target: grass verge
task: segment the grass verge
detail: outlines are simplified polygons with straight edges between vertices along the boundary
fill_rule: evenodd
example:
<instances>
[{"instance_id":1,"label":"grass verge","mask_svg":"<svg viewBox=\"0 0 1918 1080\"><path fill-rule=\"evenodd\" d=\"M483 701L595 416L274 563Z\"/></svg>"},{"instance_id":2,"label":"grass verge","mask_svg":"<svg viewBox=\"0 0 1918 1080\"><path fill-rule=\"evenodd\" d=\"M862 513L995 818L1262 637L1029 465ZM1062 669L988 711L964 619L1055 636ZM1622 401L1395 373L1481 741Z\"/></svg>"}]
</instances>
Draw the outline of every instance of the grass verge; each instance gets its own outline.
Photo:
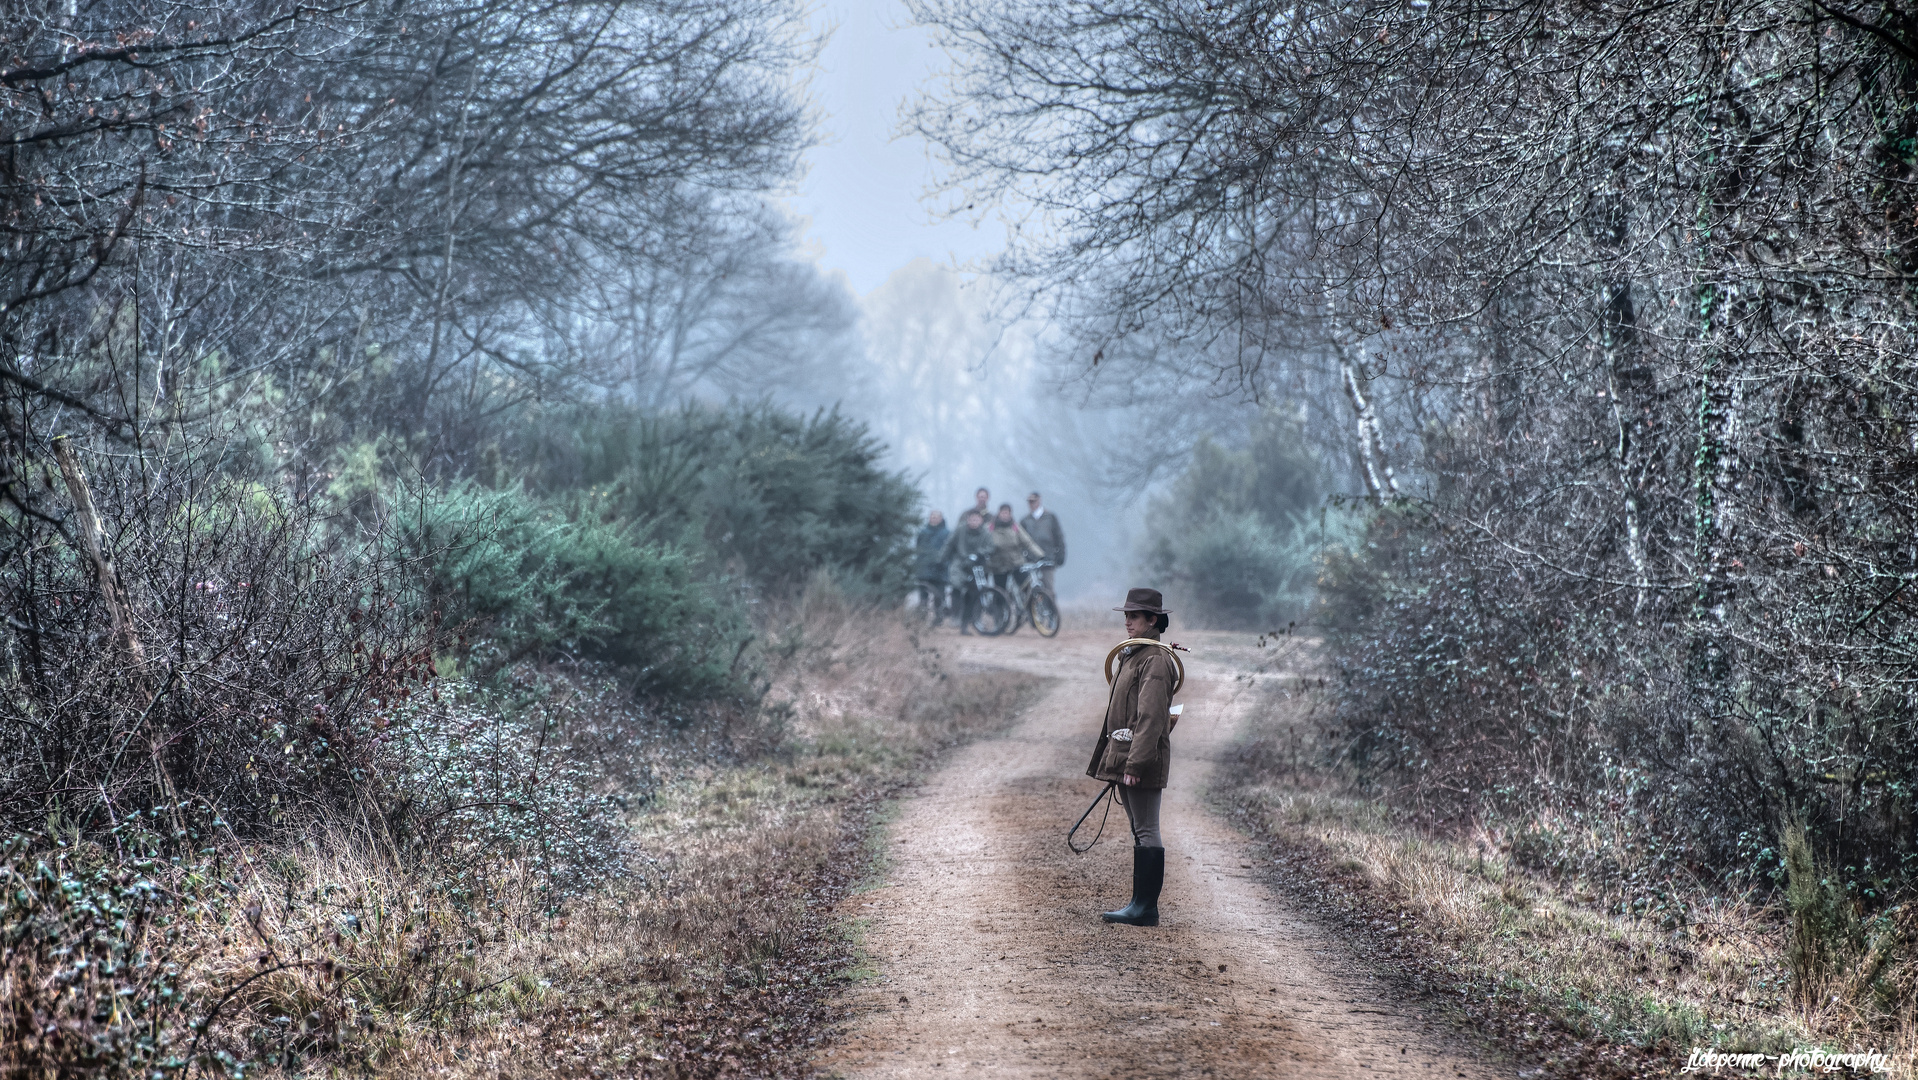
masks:
<instances>
[{"instance_id":1,"label":"grass verge","mask_svg":"<svg viewBox=\"0 0 1918 1080\"><path fill-rule=\"evenodd\" d=\"M1315 740L1312 691L1287 689L1274 680L1256 692L1269 695L1252 730L1216 783L1215 800L1268 848L1278 882L1297 899L1366 943L1365 951L1416 992L1441 1005L1466 1027L1487 1035L1518 1058L1521 1076L1647 1077L1680 1075L1694 1048L1775 1055L1797 1050L1887 1053L1893 1075L1912 1075L1913 1043L1909 1021L1862 1025L1855 1013L1792 992L1789 923L1776 903L1764 897L1723 895L1701 884L1672 897L1664 912L1636 910L1599 884L1532 873L1513 854L1522 831L1483 823L1444 834L1420 827L1344 769ZM1770 1066L1769 1075L1796 1075Z\"/></svg>"}]
</instances>

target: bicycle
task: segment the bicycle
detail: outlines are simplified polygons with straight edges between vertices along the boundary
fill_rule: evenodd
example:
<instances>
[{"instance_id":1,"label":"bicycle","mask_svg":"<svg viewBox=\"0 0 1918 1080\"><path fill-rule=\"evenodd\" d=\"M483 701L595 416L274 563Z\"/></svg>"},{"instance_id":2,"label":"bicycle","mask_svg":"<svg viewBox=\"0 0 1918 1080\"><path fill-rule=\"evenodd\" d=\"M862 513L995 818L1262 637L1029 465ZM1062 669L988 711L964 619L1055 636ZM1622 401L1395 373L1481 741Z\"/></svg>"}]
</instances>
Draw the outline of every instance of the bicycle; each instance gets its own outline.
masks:
<instances>
[{"instance_id":1,"label":"bicycle","mask_svg":"<svg viewBox=\"0 0 1918 1080\"><path fill-rule=\"evenodd\" d=\"M1048 559L1022 564L1016 574L1009 575L1006 586L988 585L982 590L979 604L980 618L975 620L974 629L983 634L1016 633L1020 626L1029 622L1042 637L1053 637L1059 632L1061 621L1055 597L1043 586L1041 574L1044 568L1053 565ZM980 625L989 609L994 613L994 620L999 629L989 632ZM976 571L975 579L983 573Z\"/></svg>"},{"instance_id":2,"label":"bicycle","mask_svg":"<svg viewBox=\"0 0 1918 1080\"><path fill-rule=\"evenodd\" d=\"M973 588L977 598L971 626L974 631L983 636L997 636L1017 627L1018 614L1004 590L992 584L978 555L968 556L971 564L969 568Z\"/></svg>"},{"instance_id":3,"label":"bicycle","mask_svg":"<svg viewBox=\"0 0 1918 1080\"><path fill-rule=\"evenodd\" d=\"M1036 632L1045 637L1053 637L1058 633L1062 623L1055 596L1043 585L1043 570L1055 564L1048 560L1040 560L1022 565L1011 581L1017 593L1014 597L1015 606L1023 621L1031 624Z\"/></svg>"}]
</instances>

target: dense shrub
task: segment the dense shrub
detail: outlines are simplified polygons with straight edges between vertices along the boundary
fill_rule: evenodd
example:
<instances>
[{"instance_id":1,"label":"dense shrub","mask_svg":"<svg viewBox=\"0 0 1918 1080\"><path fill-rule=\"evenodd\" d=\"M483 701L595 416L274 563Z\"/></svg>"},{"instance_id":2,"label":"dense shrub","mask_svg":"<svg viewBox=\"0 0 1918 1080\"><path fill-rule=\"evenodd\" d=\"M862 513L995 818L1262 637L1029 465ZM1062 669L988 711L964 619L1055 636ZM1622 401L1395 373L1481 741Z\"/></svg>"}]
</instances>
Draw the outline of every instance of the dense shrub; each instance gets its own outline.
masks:
<instances>
[{"instance_id":1,"label":"dense shrub","mask_svg":"<svg viewBox=\"0 0 1918 1080\"><path fill-rule=\"evenodd\" d=\"M1547 872L1608 882L1622 889L1623 903L1651 912L1667 902L1673 882L1717 880L1768 888L1787 877L1779 822L1796 819L1799 843L1818 847L1820 861L1853 901L1874 908L1908 885L1914 856L1908 825L1910 751L1885 739L1884 702L1836 690L1831 677L1783 682L1724 673L1686 636L1660 641L1666 628L1658 613L1637 609L1629 589L1580 604L1567 603L1563 574L1517 558L1500 567L1482 537L1401 506L1376 513L1361 544L1327 559L1320 616L1340 682L1336 708L1345 751L1371 781L1396 789L1402 803L1437 821L1488 821L1512 832L1520 861ZM1770 621L1789 622L1814 605L1815 596Z\"/></svg>"},{"instance_id":2,"label":"dense shrub","mask_svg":"<svg viewBox=\"0 0 1918 1080\"><path fill-rule=\"evenodd\" d=\"M116 596L130 623L122 637L89 559L64 542L23 545L0 584L13 618L0 713L0 811L11 831L32 832L54 813L86 837L102 837L143 807L190 804L245 839L307 832L327 822L384 823L388 840L424 850L487 849L489 858L525 862L560 890L591 882L617 848L607 843L589 781L546 738L547 718L529 726L510 705L473 697L441 679L438 669L460 659L444 626L469 619L480 632L467 654L488 661L546 652L597 655L624 671L624 686L695 699L738 693L747 683L733 671L746 635L735 605L723 604L670 544L631 542L619 526L569 520L517 492L424 494L400 508L337 522L327 499L192 466L177 462L171 483L141 483L136 466L105 462L90 478L95 502L110 514ZM540 821L550 841L527 848L502 814L508 804ZM175 826L165 842L196 847L212 837ZM14 519L18 533L35 529L35 519Z\"/></svg>"},{"instance_id":3,"label":"dense shrub","mask_svg":"<svg viewBox=\"0 0 1918 1080\"><path fill-rule=\"evenodd\" d=\"M627 854L620 827L620 806L614 795L601 789L599 772L561 741L558 725L550 716L517 716L487 696L458 695L449 687L446 692L413 700L374 718L387 843L428 869L449 895L466 903L478 903L493 882L509 874L527 879L551 904L601 886L625 872Z\"/></svg>"},{"instance_id":4,"label":"dense shrub","mask_svg":"<svg viewBox=\"0 0 1918 1080\"><path fill-rule=\"evenodd\" d=\"M52 811L90 834L102 833L132 810L193 799L211 804L243 835L355 805L370 768L360 720L370 707L414 694L431 673L435 626L405 583L406 574L378 545L340 545L323 516L324 507L289 489L179 460L162 473L144 463L101 458L91 478L93 497L110 526L101 539L116 585L111 602L90 559L44 520L19 513L5 518L9 557L0 563L0 606L8 610L7 677L0 685L0 818L14 829L38 829Z\"/></svg>"},{"instance_id":5,"label":"dense shrub","mask_svg":"<svg viewBox=\"0 0 1918 1080\"><path fill-rule=\"evenodd\" d=\"M1306 448L1297 424L1270 412L1260 417L1243 446L1231 449L1207 438L1195 447L1189 467L1153 505L1146 543L1147 572L1168 586L1193 620L1229 626L1265 627L1301 618L1312 599L1320 550L1345 536L1344 516L1321 506L1320 464Z\"/></svg>"},{"instance_id":6,"label":"dense shrub","mask_svg":"<svg viewBox=\"0 0 1918 1080\"><path fill-rule=\"evenodd\" d=\"M1542 620L1445 558L1444 534L1433 520L1408 508L1387 508L1371 517L1360 543L1328 552L1320 579L1321 601L1315 622L1325 634L1339 677L1341 715L1347 718L1347 751L1382 778L1405 781L1408 799L1434 813L1448 815L1487 810L1535 809L1567 796L1566 782L1598 779L1607 774L1606 747L1575 738L1579 720L1567 714L1566 705L1575 701L1589 720L1621 692L1598 644L1606 634L1605 612L1568 612ZM1569 761L1568 751L1588 755Z\"/></svg>"},{"instance_id":7,"label":"dense shrub","mask_svg":"<svg viewBox=\"0 0 1918 1080\"><path fill-rule=\"evenodd\" d=\"M905 549L919 495L905 475L881 468L883 449L864 426L832 410L804 417L763 403L719 408L691 403L677 412L647 415L603 407L560 419L549 416L527 431L510 459L529 462L526 477L533 489L555 496L577 491L582 512L642 526L650 536L683 541L706 553L713 567L751 583L769 596L792 596L815 570L831 569L843 586L869 596L895 596L904 590Z\"/></svg>"},{"instance_id":8,"label":"dense shrub","mask_svg":"<svg viewBox=\"0 0 1918 1080\"><path fill-rule=\"evenodd\" d=\"M425 493L394 514L392 533L399 555L426 568L429 601L448 620L472 623L480 639L472 650L485 675L526 659L564 656L603 661L625 668L642 696L702 700L745 692L747 682L738 665L750 631L723 583L700 575L697 557L675 543L646 536L638 525L616 519L609 521L575 504L571 512L531 496L518 487L492 492L464 483L443 494Z\"/></svg>"}]
</instances>

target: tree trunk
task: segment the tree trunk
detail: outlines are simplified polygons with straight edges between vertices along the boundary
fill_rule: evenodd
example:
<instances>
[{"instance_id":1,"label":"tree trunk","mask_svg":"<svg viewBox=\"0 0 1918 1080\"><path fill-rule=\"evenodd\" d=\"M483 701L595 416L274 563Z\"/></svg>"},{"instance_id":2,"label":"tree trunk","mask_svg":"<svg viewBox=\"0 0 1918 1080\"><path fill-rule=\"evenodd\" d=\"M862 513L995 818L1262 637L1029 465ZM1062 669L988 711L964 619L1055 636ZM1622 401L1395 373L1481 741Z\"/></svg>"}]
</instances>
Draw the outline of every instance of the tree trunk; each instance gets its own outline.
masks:
<instances>
[{"instance_id":1,"label":"tree trunk","mask_svg":"<svg viewBox=\"0 0 1918 1080\"><path fill-rule=\"evenodd\" d=\"M127 650L136 666L144 664L144 652L133 625L130 609L120 588L111 561L106 557L102 543L103 530L93 504L90 491L67 437L53 439L52 446L73 502L83 545L95 568L99 590L110 615L116 641Z\"/></svg>"},{"instance_id":2,"label":"tree trunk","mask_svg":"<svg viewBox=\"0 0 1918 1080\"><path fill-rule=\"evenodd\" d=\"M1345 392L1354 410L1359 450L1368 491L1375 504L1382 504L1386 498L1396 498L1400 493L1395 475L1384 453L1374 405L1366 396L1360 381L1362 377L1343 346L1338 346Z\"/></svg>"}]
</instances>

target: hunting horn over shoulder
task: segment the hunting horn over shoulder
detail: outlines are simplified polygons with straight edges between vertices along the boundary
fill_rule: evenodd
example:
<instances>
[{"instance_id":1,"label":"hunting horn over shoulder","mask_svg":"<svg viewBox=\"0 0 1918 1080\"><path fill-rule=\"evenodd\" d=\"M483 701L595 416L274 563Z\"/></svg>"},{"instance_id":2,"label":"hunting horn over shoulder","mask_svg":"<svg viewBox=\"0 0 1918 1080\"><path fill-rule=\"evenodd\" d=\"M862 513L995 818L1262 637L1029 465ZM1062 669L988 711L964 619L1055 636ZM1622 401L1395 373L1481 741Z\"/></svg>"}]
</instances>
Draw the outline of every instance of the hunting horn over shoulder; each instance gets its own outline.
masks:
<instances>
[{"instance_id":1,"label":"hunting horn over shoulder","mask_svg":"<svg viewBox=\"0 0 1918 1080\"><path fill-rule=\"evenodd\" d=\"M1190 650L1176 643L1169 644L1149 638L1132 638L1120 642L1109 651L1104 664L1105 681L1110 685L1114 678L1114 662L1121 650L1132 645L1151 645L1166 649L1171 657L1175 668L1175 678L1171 691L1175 695L1182 686L1185 676L1185 669L1178 652L1190 652Z\"/></svg>"}]
</instances>

